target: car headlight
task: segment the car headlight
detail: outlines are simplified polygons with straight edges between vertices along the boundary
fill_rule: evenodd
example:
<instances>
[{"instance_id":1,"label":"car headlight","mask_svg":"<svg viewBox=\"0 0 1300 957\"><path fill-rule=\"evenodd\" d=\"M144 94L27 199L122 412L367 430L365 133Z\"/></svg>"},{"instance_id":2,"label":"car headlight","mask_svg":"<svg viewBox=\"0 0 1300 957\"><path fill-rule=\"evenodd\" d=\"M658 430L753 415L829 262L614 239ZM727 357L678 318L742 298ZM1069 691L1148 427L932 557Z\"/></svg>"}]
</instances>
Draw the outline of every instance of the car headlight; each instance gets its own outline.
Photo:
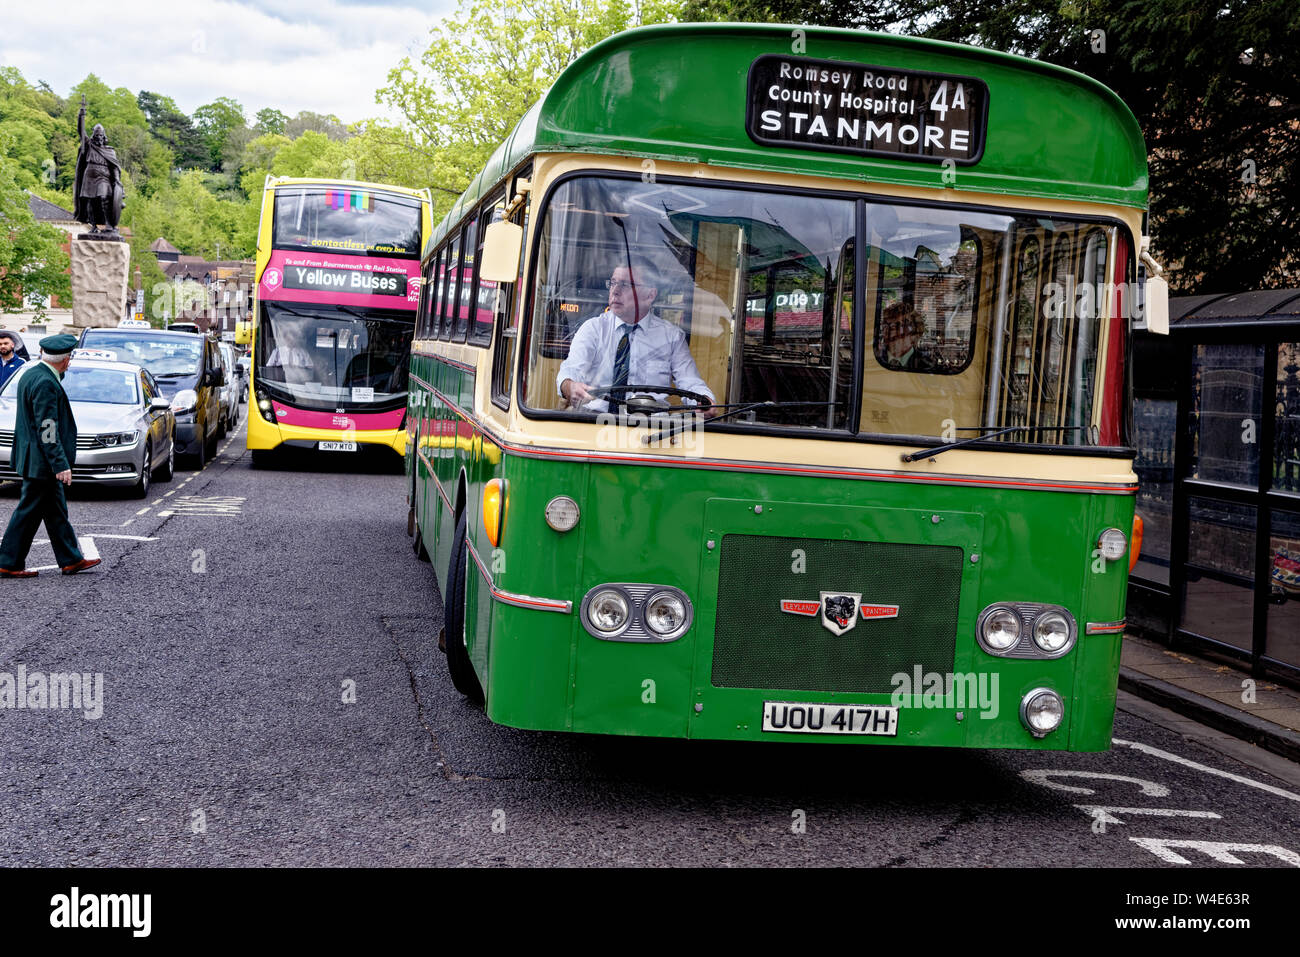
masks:
<instances>
[{"instance_id":1,"label":"car headlight","mask_svg":"<svg viewBox=\"0 0 1300 957\"><path fill-rule=\"evenodd\" d=\"M139 431L128 431L126 432L101 434L96 436L96 440L98 444L104 447L121 447L133 445L138 437Z\"/></svg>"},{"instance_id":2,"label":"car headlight","mask_svg":"<svg viewBox=\"0 0 1300 957\"><path fill-rule=\"evenodd\" d=\"M587 604L586 611L587 620L592 629L604 636L614 635L624 630L630 619L630 604L626 595L618 589L608 588L595 593Z\"/></svg>"},{"instance_id":3,"label":"car headlight","mask_svg":"<svg viewBox=\"0 0 1300 957\"><path fill-rule=\"evenodd\" d=\"M1061 725L1064 713L1063 701L1057 693L1048 688L1036 688L1023 697L1020 712L1022 722L1035 737L1043 737Z\"/></svg>"},{"instance_id":4,"label":"car headlight","mask_svg":"<svg viewBox=\"0 0 1300 957\"><path fill-rule=\"evenodd\" d=\"M685 604L681 597L673 592L661 591L650 596L644 607L643 616L646 627L659 638L670 639L678 636L686 629L689 619Z\"/></svg>"},{"instance_id":5,"label":"car headlight","mask_svg":"<svg viewBox=\"0 0 1300 957\"><path fill-rule=\"evenodd\" d=\"M174 413L181 414L194 411L197 405L198 399L197 393L193 390L189 389L184 389L178 391L172 399L171 408Z\"/></svg>"},{"instance_id":6,"label":"car headlight","mask_svg":"<svg viewBox=\"0 0 1300 957\"><path fill-rule=\"evenodd\" d=\"M1103 558L1109 561L1116 561L1123 557L1128 547L1128 541L1123 531L1118 528L1111 527L1104 530L1100 535L1098 541L1098 547Z\"/></svg>"},{"instance_id":7,"label":"car headlight","mask_svg":"<svg viewBox=\"0 0 1300 957\"><path fill-rule=\"evenodd\" d=\"M978 632L981 643L991 652L999 654L1012 648L1019 641L1021 624L1019 615L1009 607L995 605L984 612L978 626Z\"/></svg>"},{"instance_id":8,"label":"car headlight","mask_svg":"<svg viewBox=\"0 0 1300 957\"><path fill-rule=\"evenodd\" d=\"M1069 645L1071 632L1070 624L1064 615L1056 611L1048 611L1038 616L1034 623L1032 636L1035 643L1041 650L1049 654L1054 654L1063 650Z\"/></svg>"}]
</instances>

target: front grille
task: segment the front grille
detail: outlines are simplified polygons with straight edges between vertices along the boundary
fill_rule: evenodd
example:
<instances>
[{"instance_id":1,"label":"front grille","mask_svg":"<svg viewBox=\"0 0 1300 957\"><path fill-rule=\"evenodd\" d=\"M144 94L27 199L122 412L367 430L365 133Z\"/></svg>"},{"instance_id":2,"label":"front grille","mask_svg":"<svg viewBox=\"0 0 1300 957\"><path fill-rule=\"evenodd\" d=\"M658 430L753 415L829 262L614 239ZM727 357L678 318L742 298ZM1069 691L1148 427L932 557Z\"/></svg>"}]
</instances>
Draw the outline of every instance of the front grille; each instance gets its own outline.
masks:
<instances>
[{"instance_id":1,"label":"front grille","mask_svg":"<svg viewBox=\"0 0 1300 957\"><path fill-rule=\"evenodd\" d=\"M94 435L78 435L76 442L76 448L80 450L89 450L99 447ZM0 447L12 447L14 444L15 432L10 430L0 430Z\"/></svg>"},{"instance_id":2,"label":"front grille","mask_svg":"<svg viewBox=\"0 0 1300 957\"><path fill-rule=\"evenodd\" d=\"M742 535L732 534L722 538L711 683L718 687L874 693L894 691L893 675L913 673L915 667L946 674L952 670L964 552L959 547ZM898 617L869 620L858 617L854 628L838 636L823 626L820 618L789 614L780 609L782 599L819 601L821 591L859 593L863 604L898 605Z\"/></svg>"},{"instance_id":3,"label":"front grille","mask_svg":"<svg viewBox=\"0 0 1300 957\"><path fill-rule=\"evenodd\" d=\"M14 443L15 432L10 430L0 430L0 447L12 447Z\"/></svg>"}]
</instances>

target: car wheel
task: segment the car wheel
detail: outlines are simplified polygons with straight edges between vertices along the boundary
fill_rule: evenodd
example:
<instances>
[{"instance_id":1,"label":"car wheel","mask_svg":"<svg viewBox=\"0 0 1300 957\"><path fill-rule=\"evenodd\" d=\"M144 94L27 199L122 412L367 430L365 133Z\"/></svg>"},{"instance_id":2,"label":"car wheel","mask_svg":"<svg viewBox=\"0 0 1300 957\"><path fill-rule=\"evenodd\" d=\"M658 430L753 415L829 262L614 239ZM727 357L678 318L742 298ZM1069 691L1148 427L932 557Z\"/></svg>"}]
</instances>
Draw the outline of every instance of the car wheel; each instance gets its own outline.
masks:
<instances>
[{"instance_id":1,"label":"car wheel","mask_svg":"<svg viewBox=\"0 0 1300 957\"><path fill-rule=\"evenodd\" d=\"M219 410L218 423L216 434L216 438L218 441L226 436L228 429L228 415L223 405Z\"/></svg>"},{"instance_id":2,"label":"car wheel","mask_svg":"<svg viewBox=\"0 0 1300 957\"><path fill-rule=\"evenodd\" d=\"M444 612L445 646L449 674L455 688L464 696L477 703L485 701L482 689L470 659L465 640L465 623L468 550L465 540L467 532L467 511L458 520L447 579Z\"/></svg>"},{"instance_id":3,"label":"car wheel","mask_svg":"<svg viewBox=\"0 0 1300 957\"><path fill-rule=\"evenodd\" d=\"M207 444L205 440L201 438L196 447L196 451L193 455L195 471L201 471L205 465L206 457Z\"/></svg>"},{"instance_id":4,"label":"car wheel","mask_svg":"<svg viewBox=\"0 0 1300 957\"><path fill-rule=\"evenodd\" d=\"M149 492L151 475L152 449L151 443L147 442L139 478L132 490L134 496L138 498L146 498Z\"/></svg>"},{"instance_id":5,"label":"car wheel","mask_svg":"<svg viewBox=\"0 0 1300 957\"><path fill-rule=\"evenodd\" d=\"M206 453L208 460L214 459L217 452L218 443L220 436L215 430L207 443ZM224 434L224 429L221 433Z\"/></svg>"},{"instance_id":6,"label":"car wheel","mask_svg":"<svg viewBox=\"0 0 1300 957\"><path fill-rule=\"evenodd\" d=\"M154 477L156 481L166 482L171 481L174 475L175 463L175 440L173 435L169 442L169 449L166 461L157 471Z\"/></svg>"}]
</instances>

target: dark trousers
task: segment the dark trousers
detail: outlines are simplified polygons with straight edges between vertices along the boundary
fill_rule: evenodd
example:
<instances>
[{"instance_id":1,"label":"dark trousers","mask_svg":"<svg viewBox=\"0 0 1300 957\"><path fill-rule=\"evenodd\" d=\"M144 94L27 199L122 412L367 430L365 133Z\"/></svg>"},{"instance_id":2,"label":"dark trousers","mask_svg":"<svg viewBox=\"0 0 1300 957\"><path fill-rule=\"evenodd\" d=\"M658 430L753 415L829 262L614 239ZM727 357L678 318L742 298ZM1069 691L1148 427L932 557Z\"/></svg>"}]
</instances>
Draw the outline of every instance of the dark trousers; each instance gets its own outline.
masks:
<instances>
[{"instance_id":1,"label":"dark trousers","mask_svg":"<svg viewBox=\"0 0 1300 957\"><path fill-rule=\"evenodd\" d=\"M83 556L75 533L69 521L64 486L55 479L24 478L19 501L12 515L0 546L0 567L9 570L22 570L37 530L44 520L58 564L65 567L81 560Z\"/></svg>"}]
</instances>

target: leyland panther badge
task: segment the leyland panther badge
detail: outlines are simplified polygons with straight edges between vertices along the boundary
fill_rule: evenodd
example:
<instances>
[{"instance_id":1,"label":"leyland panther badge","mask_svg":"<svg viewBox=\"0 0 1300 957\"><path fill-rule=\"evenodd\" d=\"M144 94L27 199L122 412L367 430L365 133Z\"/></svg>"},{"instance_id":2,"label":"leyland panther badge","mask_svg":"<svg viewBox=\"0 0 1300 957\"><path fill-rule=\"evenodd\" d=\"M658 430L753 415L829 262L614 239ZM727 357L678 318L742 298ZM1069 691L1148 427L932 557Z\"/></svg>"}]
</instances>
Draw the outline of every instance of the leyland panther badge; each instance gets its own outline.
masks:
<instances>
[{"instance_id":1,"label":"leyland panther badge","mask_svg":"<svg viewBox=\"0 0 1300 957\"><path fill-rule=\"evenodd\" d=\"M789 599L780 601L780 607L783 612L811 617L820 616L822 625L838 636L852 629L860 616L865 619L894 618L898 616L898 605L862 604L860 593L821 592L820 601L793 600Z\"/></svg>"}]
</instances>

